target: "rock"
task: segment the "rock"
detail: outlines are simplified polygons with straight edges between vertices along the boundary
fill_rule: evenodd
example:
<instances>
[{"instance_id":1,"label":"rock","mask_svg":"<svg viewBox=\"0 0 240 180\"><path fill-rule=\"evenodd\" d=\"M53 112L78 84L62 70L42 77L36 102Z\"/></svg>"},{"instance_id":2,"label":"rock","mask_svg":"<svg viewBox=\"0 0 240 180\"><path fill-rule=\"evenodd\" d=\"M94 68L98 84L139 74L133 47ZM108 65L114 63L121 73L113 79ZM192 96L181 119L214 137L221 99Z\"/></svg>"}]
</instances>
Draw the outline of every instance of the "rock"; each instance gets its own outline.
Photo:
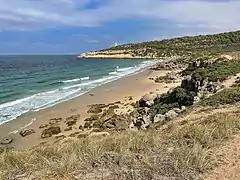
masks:
<instances>
[{"instance_id":1,"label":"rock","mask_svg":"<svg viewBox=\"0 0 240 180\"><path fill-rule=\"evenodd\" d=\"M108 107L108 105L102 104L94 104L92 105L91 105L89 110L86 112L89 113L97 114L102 112L102 109Z\"/></svg>"},{"instance_id":2,"label":"rock","mask_svg":"<svg viewBox=\"0 0 240 180\"><path fill-rule=\"evenodd\" d=\"M107 110L106 110L100 118L100 119L103 123L111 119L116 117L117 116L114 111L114 109L110 108Z\"/></svg>"},{"instance_id":3,"label":"rock","mask_svg":"<svg viewBox=\"0 0 240 180\"><path fill-rule=\"evenodd\" d=\"M181 106L181 108L182 112L186 110L186 106Z\"/></svg>"},{"instance_id":4,"label":"rock","mask_svg":"<svg viewBox=\"0 0 240 180\"><path fill-rule=\"evenodd\" d=\"M41 129L48 127L48 124L43 124L38 127Z\"/></svg>"},{"instance_id":5,"label":"rock","mask_svg":"<svg viewBox=\"0 0 240 180\"><path fill-rule=\"evenodd\" d=\"M166 120L166 116L161 114L157 114L154 116L153 123L155 123L164 124Z\"/></svg>"},{"instance_id":6,"label":"rock","mask_svg":"<svg viewBox=\"0 0 240 180\"><path fill-rule=\"evenodd\" d=\"M174 110L171 110L169 111L165 114L166 118L166 119L170 120L178 116L178 112L177 114Z\"/></svg>"},{"instance_id":7,"label":"rock","mask_svg":"<svg viewBox=\"0 0 240 180\"><path fill-rule=\"evenodd\" d=\"M150 106L147 99L143 97L139 100L139 107L149 107Z\"/></svg>"},{"instance_id":8,"label":"rock","mask_svg":"<svg viewBox=\"0 0 240 180\"><path fill-rule=\"evenodd\" d=\"M90 117L85 119L84 121L95 121L99 119L99 116L97 115L93 115Z\"/></svg>"},{"instance_id":9,"label":"rock","mask_svg":"<svg viewBox=\"0 0 240 180\"><path fill-rule=\"evenodd\" d=\"M60 127L56 126L58 127L51 127L47 129L43 130L42 135L41 133L41 138L48 138L52 136L53 135L55 135L61 133L61 131Z\"/></svg>"},{"instance_id":10,"label":"rock","mask_svg":"<svg viewBox=\"0 0 240 180\"><path fill-rule=\"evenodd\" d=\"M75 120L76 121L80 118L80 114L76 114L78 115L73 115L69 117L66 118L66 121Z\"/></svg>"},{"instance_id":11,"label":"rock","mask_svg":"<svg viewBox=\"0 0 240 180\"><path fill-rule=\"evenodd\" d=\"M29 129L31 130L24 130L20 131L20 133L19 134L23 137L30 135L36 132L35 131L34 129Z\"/></svg>"},{"instance_id":12,"label":"rock","mask_svg":"<svg viewBox=\"0 0 240 180\"><path fill-rule=\"evenodd\" d=\"M75 132L71 134L70 133L69 137L75 137L81 133L79 132Z\"/></svg>"},{"instance_id":13,"label":"rock","mask_svg":"<svg viewBox=\"0 0 240 180\"><path fill-rule=\"evenodd\" d=\"M106 124L105 126L110 129L115 128L115 125L110 123Z\"/></svg>"},{"instance_id":14,"label":"rock","mask_svg":"<svg viewBox=\"0 0 240 180\"><path fill-rule=\"evenodd\" d=\"M152 93L148 93L144 95L139 101L139 106L142 107L149 107L154 104L154 101L153 101L157 96L157 94Z\"/></svg>"},{"instance_id":15,"label":"rock","mask_svg":"<svg viewBox=\"0 0 240 180\"><path fill-rule=\"evenodd\" d=\"M11 138L8 138L0 140L0 144L3 145L7 145L12 143L13 141L13 139Z\"/></svg>"},{"instance_id":16,"label":"rock","mask_svg":"<svg viewBox=\"0 0 240 180\"><path fill-rule=\"evenodd\" d=\"M195 96L194 99L194 104L199 102L201 100L199 96Z\"/></svg>"},{"instance_id":17,"label":"rock","mask_svg":"<svg viewBox=\"0 0 240 180\"><path fill-rule=\"evenodd\" d=\"M79 127L80 130L84 131L84 128L81 124Z\"/></svg>"},{"instance_id":18,"label":"rock","mask_svg":"<svg viewBox=\"0 0 240 180\"><path fill-rule=\"evenodd\" d=\"M176 112L178 114L179 114L183 111L179 108L173 108L172 110Z\"/></svg>"},{"instance_id":19,"label":"rock","mask_svg":"<svg viewBox=\"0 0 240 180\"><path fill-rule=\"evenodd\" d=\"M58 135L60 136L55 136L55 139L63 139L67 137L64 135Z\"/></svg>"},{"instance_id":20,"label":"rock","mask_svg":"<svg viewBox=\"0 0 240 180\"><path fill-rule=\"evenodd\" d=\"M114 109L118 109L120 107L117 105L112 105L114 106L110 106L109 108Z\"/></svg>"},{"instance_id":21,"label":"rock","mask_svg":"<svg viewBox=\"0 0 240 180\"><path fill-rule=\"evenodd\" d=\"M72 126L70 126L68 127L63 131L71 131L72 130Z\"/></svg>"},{"instance_id":22,"label":"rock","mask_svg":"<svg viewBox=\"0 0 240 180\"><path fill-rule=\"evenodd\" d=\"M129 127L130 132L131 131L135 131L133 132L138 131L138 129L139 128L135 127L135 123L133 122L131 122L128 127Z\"/></svg>"},{"instance_id":23,"label":"rock","mask_svg":"<svg viewBox=\"0 0 240 180\"><path fill-rule=\"evenodd\" d=\"M68 120L70 121L66 122L67 126L72 126L76 124L76 120Z\"/></svg>"},{"instance_id":24,"label":"rock","mask_svg":"<svg viewBox=\"0 0 240 180\"><path fill-rule=\"evenodd\" d=\"M103 136L106 137L104 136L108 136L111 134L107 132L94 132L90 134L89 137Z\"/></svg>"},{"instance_id":25,"label":"rock","mask_svg":"<svg viewBox=\"0 0 240 180\"><path fill-rule=\"evenodd\" d=\"M54 119L50 119L49 124L52 125L58 124L61 120L62 122L62 118L52 118Z\"/></svg>"},{"instance_id":26,"label":"rock","mask_svg":"<svg viewBox=\"0 0 240 180\"><path fill-rule=\"evenodd\" d=\"M93 127L93 123L89 121L87 121L86 123L85 121L84 128L85 128L89 129Z\"/></svg>"}]
</instances>

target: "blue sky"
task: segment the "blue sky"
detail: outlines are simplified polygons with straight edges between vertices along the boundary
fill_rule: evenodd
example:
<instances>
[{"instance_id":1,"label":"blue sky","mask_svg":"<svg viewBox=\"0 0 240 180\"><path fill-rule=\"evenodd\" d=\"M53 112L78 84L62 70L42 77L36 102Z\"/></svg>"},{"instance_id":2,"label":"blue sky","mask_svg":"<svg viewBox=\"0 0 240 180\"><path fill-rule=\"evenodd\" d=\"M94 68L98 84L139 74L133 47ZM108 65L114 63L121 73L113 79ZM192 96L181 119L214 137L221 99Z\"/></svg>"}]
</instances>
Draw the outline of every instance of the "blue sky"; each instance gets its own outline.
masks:
<instances>
[{"instance_id":1,"label":"blue sky","mask_svg":"<svg viewBox=\"0 0 240 180\"><path fill-rule=\"evenodd\" d=\"M100 49L111 46L115 42L122 43L126 43L160 39L178 36L202 34L215 33L240 29L240 1L236 0L137 0L0 0L0 54L59 54L74 54L81 53L85 51Z\"/></svg>"}]
</instances>

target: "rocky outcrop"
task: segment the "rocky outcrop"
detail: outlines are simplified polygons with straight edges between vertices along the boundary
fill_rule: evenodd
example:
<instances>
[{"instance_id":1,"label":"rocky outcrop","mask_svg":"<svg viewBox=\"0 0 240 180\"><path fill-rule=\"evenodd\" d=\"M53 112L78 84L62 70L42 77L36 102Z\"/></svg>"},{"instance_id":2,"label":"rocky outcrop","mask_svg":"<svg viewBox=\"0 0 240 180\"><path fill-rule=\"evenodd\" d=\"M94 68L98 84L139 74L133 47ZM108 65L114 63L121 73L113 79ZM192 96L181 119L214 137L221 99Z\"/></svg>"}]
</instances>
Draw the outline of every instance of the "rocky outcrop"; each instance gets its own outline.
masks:
<instances>
[{"instance_id":1,"label":"rocky outcrop","mask_svg":"<svg viewBox=\"0 0 240 180\"><path fill-rule=\"evenodd\" d=\"M7 138L5 139L1 139L0 142L1 145L7 145L12 143L13 141L13 139L11 138Z\"/></svg>"},{"instance_id":2,"label":"rocky outcrop","mask_svg":"<svg viewBox=\"0 0 240 180\"><path fill-rule=\"evenodd\" d=\"M52 135L56 135L60 133L61 133L61 131L60 127L56 126L58 127L51 127L47 129L43 130L42 135L41 133L41 138L48 138L54 136Z\"/></svg>"},{"instance_id":3,"label":"rocky outcrop","mask_svg":"<svg viewBox=\"0 0 240 180\"><path fill-rule=\"evenodd\" d=\"M20 133L19 134L23 137L28 136L36 132L35 131L34 129L27 129L29 130L24 130L20 131Z\"/></svg>"}]
</instances>

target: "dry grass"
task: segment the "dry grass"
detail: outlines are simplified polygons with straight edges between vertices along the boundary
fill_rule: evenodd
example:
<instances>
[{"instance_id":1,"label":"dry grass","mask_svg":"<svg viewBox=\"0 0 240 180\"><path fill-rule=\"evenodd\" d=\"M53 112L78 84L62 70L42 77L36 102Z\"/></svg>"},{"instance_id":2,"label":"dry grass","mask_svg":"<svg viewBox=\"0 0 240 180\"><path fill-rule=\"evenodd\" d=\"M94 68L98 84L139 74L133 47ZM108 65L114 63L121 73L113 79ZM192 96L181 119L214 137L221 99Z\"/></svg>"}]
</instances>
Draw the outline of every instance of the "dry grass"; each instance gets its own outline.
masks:
<instances>
[{"instance_id":1,"label":"dry grass","mask_svg":"<svg viewBox=\"0 0 240 180\"><path fill-rule=\"evenodd\" d=\"M19 179L26 176L28 180L32 176L37 179L44 180L52 179L57 180L63 180L82 179L86 180L101 179L108 179L112 180L119 179L139 180L154 179L195 179L197 176L210 170L216 165L217 160L213 150L215 146L220 146L222 142L229 138L240 130L240 123L239 119L240 115L217 115L207 119L203 122L191 125L175 126L171 125L165 130L156 130L145 132L123 132L111 136L99 138L88 138L82 139L68 138L58 143L51 146L43 146L32 150L22 151L2 150L0 156L0 175L1 179Z\"/></svg>"}]
</instances>

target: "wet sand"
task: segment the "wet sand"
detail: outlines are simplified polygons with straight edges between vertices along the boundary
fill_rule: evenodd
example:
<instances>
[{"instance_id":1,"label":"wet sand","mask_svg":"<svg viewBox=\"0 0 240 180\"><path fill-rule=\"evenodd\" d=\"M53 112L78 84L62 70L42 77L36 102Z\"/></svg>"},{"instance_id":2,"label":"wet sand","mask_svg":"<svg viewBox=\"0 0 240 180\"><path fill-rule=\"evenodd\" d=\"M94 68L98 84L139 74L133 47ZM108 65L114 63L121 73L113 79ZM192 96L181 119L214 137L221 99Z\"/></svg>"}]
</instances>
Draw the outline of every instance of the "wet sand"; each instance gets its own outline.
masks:
<instances>
[{"instance_id":1,"label":"wet sand","mask_svg":"<svg viewBox=\"0 0 240 180\"><path fill-rule=\"evenodd\" d=\"M44 109L37 112L31 112L21 116L16 119L1 125L0 128L0 139L5 138L13 138L13 142L7 146L13 147L17 149L28 149L41 143L46 142L51 143L55 140L54 137L43 139L41 138L41 134L43 130L38 127L43 124L48 124L50 119L55 118L63 118L58 126L61 127L62 133L57 136L62 135L68 136L73 133L79 131L79 126L84 124L84 120L91 115L87 113L89 106L87 105L96 104L105 104L112 103L117 101L121 101L120 109L116 110L120 113L125 113L132 107L128 104L140 99L144 94L151 92L159 93L159 94L167 92L171 88L180 84L176 83L168 84L162 83L158 84L148 78L152 78L165 75L168 71L160 71L146 70L134 75L124 77L115 81L102 85L91 90L91 91L71 100L66 101L49 108ZM80 117L76 124L71 131L63 131L68 127L64 122L66 118L73 115L80 115ZM25 137L20 136L19 132L24 129L34 129L35 133ZM129 98L130 95L133 98Z\"/></svg>"}]
</instances>

